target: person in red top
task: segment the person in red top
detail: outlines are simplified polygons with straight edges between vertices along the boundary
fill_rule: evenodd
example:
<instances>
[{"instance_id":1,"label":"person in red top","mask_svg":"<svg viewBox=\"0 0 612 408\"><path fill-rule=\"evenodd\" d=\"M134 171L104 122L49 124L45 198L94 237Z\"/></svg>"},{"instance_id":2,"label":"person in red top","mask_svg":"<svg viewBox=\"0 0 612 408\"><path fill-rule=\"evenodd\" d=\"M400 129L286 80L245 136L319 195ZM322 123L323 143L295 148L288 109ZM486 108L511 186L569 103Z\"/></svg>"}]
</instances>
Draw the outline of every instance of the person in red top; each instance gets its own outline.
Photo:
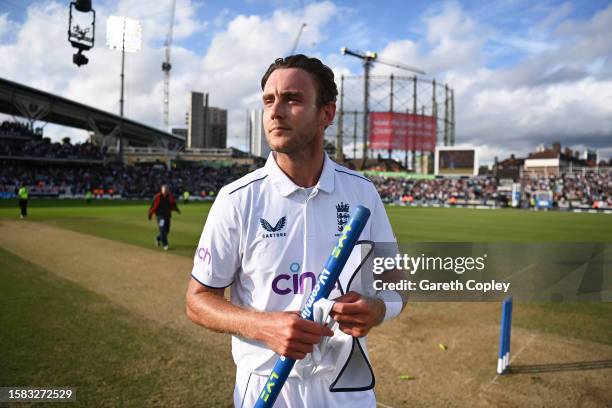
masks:
<instances>
[{"instance_id":1,"label":"person in red top","mask_svg":"<svg viewBox=\"0 0 612 408\"><path fill-rule=\"evenodd\" d=\"M160 192L156 194L148 211L148 217L150 221L154 213L157 219L157 223L159 227L159 233L156 238L156 246L164 245L163 246L164 251L169 249L168 237L170 226L171 212L173 210L180 214L180 211L173 196L169 190L168 185L162 185Z\"/></svg>"}]
</instances>

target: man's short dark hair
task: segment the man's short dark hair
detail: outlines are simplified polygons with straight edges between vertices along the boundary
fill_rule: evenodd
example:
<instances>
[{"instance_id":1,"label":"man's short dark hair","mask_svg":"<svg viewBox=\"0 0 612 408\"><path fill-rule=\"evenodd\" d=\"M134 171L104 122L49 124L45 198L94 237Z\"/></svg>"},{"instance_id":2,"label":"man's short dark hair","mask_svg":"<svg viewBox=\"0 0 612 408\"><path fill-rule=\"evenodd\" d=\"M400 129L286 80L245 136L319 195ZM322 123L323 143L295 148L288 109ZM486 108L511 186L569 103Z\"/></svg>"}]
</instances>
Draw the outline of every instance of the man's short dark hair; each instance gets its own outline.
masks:
<instances>
[{"instance_id":1,"label":"man's short dark hair","mask_svg":"<svg viewBox=\"0 0 612 408\"><path fill-rule=\"evenodd\" d=\"M319 108L331 102L335 102L338 92L336 84L334 80L334 73L330 68L322 63L319 59L308 57L302 54L297 54L282 58L278 58L271 64L261 80L261 87L263 91L269 77L276 69L299 68L304 70L311 74L315 81L317 89L317 105Z\"/></svg>"}]
</instances>

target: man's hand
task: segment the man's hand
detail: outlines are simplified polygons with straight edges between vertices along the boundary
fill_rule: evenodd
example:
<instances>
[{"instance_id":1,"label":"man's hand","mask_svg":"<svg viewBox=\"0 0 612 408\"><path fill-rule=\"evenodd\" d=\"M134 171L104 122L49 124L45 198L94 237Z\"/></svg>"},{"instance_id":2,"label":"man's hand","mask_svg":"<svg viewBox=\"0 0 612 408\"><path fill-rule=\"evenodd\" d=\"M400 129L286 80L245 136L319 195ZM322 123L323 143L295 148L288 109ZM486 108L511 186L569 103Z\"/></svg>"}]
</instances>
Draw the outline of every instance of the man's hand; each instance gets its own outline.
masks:
<instances>
[{"instance_id":1,"label":"man's hand","mask_svg":"<svg viewBox=\"0 0 612 408\"><path fill-rule=\"evenodd\" d=\"M351 291L336 299L330 314L332 318L338 322L340 329L345 333L355 337L364 337L375 326L381 323L384 319L386 308L383 301L377 298L365 297L356 292Z\"/></svg>"},{"instance_id":2,"label":"man's hand","mask_svg":"<svg viewBox=\"0 0 612 408\"><path fill-rule=\"evenodd\" d=\"M326 326L304 319L299 316L299 312L272 312L262 314L261 318L258 323L259 328L257 338L265 343L272 350L281 355L297 360L302 359L309 353L313 352L313 346L321 341L322 336L333 336L333 331Z\"/></svg>"}]
</instances>

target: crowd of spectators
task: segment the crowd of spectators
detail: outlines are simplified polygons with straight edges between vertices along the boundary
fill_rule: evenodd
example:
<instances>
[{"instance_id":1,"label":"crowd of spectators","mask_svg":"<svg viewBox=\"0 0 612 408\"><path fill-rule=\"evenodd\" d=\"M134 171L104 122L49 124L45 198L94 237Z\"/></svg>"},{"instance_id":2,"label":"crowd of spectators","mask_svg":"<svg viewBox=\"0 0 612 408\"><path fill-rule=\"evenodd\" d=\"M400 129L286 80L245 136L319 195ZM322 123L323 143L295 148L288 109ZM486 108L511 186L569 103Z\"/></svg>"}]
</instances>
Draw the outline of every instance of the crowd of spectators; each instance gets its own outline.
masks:
<instances>
[{"instance_id":1,"label":"crowd of spectators","mask_svg":"<svg viewBox=\"0 0 612 408\"><path fill-rule=\"evenodd\" d=\"M609 172L583 172L579 171L563 174L558 176L554 175L546 176L539 175L525 176L521 181L524 193L527 199L539 191L550 191L552 195L553 205L561 207L570 207L587 206L591 208L612 208L612 174Z\"/></svg>"},{"instance_id":2,"label":"crowd of spectators","mask_svg":"<svg viewBox=\"0 0 612 408\"><path fill-rule=\"evenodd\" d=\"M61 143L53 143L47 138L40 140L32 139L28 141L4 139L0 142L0 156L25 157L30 157L52 159L91 160L104 160L105 154L104 150L89 143L73 144L67 139Z\"/></svg>"},{"instance_id":3,"label":"crowd of spectators","mask_svg":"<svg viewBox=\"0 0 612 408\"><path fill-rule=\"evenodd\" d=\"M149 164L133 166L125 166L118 164L96 165L52 164L38 165L1 162L2 170L0 174L0 192L11 193L21 182L30 187L30 193L34 196L76 196L91 192L95 195L120 196L124 198L141 198L148 199L158 192L161 184L167 184L175 194L181 194L185 191L200 197L213 197L222 186L242 176L251 169L247 166L237 166L215 167L203 166L168 169L163 164Z\"/></svg>"},{"instance_id":4,"label":"crowd of spectators","mask_svg":"<svg viewBox=\"0 0 612 408\"><path fill-rule=\"evenodd\" d=\"M33 196L82 195L89 191L97 195L105 195L149 199L158 191L161 184L167 184L176 195L188 191L192 196L209 197L216 195L222 186L242 176L251 170L251 166L196 166L169 168L162 164L141 164L134 166L125 166L118 164L36 163L1 160L0 193L12 193L21 182L28 185ZM495 178L487 177L413 179L371 176L384 202L411 204L491 205L506 206L510 200L509 190L501 191ZM522 178L523 200L528 203L537 192L550 191L554 207L567 208L578 207L601 208L612 208L612 173L587 172L557 176Z\"/></svg>"},{"instance_id":5,"label":"crowd of spectators","mask_svg":"<svg viewBox=\"0 0 612 408\"><path fill-rule=\"evenodd\" d=\"M150 198L158 191L161 184L167 184L176 195L188 191L192 196L209 197L216 195L221 187L252 170L251 166L189 166L184 164L169 169L164 164L143 164L128 166L104 161L107 152L89 143L71 144L67 138L61 143L53 143L47 138L20 140L9 137L0 137L0 196L6 196L14 191L21 182L29 185L32 196L76 196L91 192L95 195L116 196L127 198ZM509 189L500 187L496 178L490 176L431 178L411 178L371 176L384 202L433 205L487 205L506 206L511 199ZM539 191L550 192L553 207L566 208L612 208L612 173L588 171L549 176L525 175L520 181L522 189L522 207L534 207L533 201ZM11 122L2 122L0 132L31 132L28 126ZM39 161L25 161L12 158L43 158Z\"/></svg>"},{"instance_id":6,"label":"crowd of spectators","mask_svg":"<svg viewBox=\"0 0 612 408\"><path fill-rule=\"evenodd\" d=\"M407 179L375 176L371 178L377 187L382 199L387 202L395 202L423 204L479 204L486 205L491 203L498 198L497 185L495 178L480 177L464 178Z\"/></svg>"},{"instance_id":7,"label":"crowd of spectators","mask_svg":"<svg viewBox=\"0 0 612 408\"><path fill-rule=\"evenodd\" d=\"M0 125L0 136L10 138L27 138L40 139L42 136L42 128L38 128L32 129L30 125L24 123L8 121L4 120Z\"/></svg>"}]
</instances>

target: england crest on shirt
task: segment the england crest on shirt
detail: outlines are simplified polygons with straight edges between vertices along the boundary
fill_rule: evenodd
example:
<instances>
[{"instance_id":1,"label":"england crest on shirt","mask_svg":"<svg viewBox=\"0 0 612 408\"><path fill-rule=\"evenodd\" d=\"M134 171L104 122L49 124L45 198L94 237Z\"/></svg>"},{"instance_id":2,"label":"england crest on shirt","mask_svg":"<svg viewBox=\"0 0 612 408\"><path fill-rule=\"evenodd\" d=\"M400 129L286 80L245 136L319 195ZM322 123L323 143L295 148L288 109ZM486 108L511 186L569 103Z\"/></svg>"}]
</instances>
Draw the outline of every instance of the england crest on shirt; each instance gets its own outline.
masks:
<instances>
[{"instance_id":1,"label":"england crest on shirt","mask_svg":"<svg viewBox=\"0 0 612 408\"><path fill-rule=\"evenodd\" d=\"M350 218L350 208L348 203L341 202L336 205L337 215L337 222L338 226L337 228L339 232L343 231L344 227L348 222Z\"/></svg>"}]
</instances>

